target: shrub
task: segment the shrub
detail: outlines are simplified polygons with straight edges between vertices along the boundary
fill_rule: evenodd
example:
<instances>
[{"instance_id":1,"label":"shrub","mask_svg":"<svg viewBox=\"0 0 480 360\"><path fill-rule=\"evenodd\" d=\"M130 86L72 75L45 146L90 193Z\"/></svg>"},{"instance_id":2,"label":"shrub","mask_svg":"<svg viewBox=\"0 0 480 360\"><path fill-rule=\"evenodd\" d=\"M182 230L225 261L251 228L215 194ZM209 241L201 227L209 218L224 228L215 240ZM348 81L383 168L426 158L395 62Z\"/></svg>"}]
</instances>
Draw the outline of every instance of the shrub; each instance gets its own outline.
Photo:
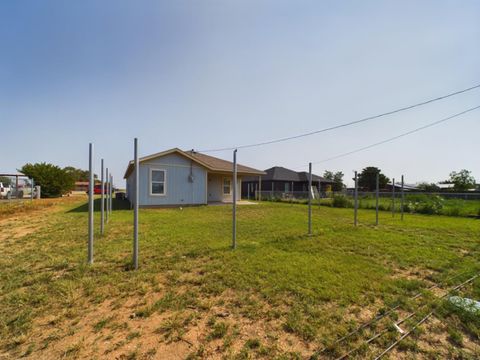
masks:
<instances>
[{"instance_id":1,"label":"shrub","mask_svg":"<svg viewBox=\"0 0 480 360\"><path fill-rule=\"evenodd\" d=\"M24 174L30 178L33 178L36 184L41 186L41 191L42 197L59 197L67 193L73 189L74 183L73 177L66 171L55 165L44 163L38 163L34 164L26 164L19 170Z\"/></svg>"},{"instance_id":2,"label":"shrub","mask_svg":"<svg viewBox=\"0 0 480 360\"><path fill-rule=\"evenodd\" d=\"M425 214L433 215L434 214L439 214L443 207L444 200L439 196L414 195L413 195L409 197L408 207L410 210L410 212Z\"/></svg>"},{"instance_id":3,"label":"shrub","mask_svg":"<svg viewBox=\"0 0 480 360\"><path fill-rule=\"evenodd\" d=\"M346 208L351 207L353 206L351 202L346 196L340 195L335 195L333 198L332 203L332 207L342 208Z\"/></svg>"}]
</instances>

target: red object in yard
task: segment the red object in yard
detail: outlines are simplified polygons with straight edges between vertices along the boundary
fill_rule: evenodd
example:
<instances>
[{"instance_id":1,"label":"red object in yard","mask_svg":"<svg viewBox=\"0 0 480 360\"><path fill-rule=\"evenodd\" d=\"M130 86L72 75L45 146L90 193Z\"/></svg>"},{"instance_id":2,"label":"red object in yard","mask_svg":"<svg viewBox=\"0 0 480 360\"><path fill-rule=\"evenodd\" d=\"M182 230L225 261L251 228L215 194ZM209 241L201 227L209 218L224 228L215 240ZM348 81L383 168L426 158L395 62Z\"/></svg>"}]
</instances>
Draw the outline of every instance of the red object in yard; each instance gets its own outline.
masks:
<instances>
[{"instance_id":1,"label":"red object in yard","mask_svg":"<svg viewBox=\"0 0 480 360\"><path fill-rule=\"evenodd\" d=\"M101 184L99 184L94 186L94 194L101 194ZM104 194L108 193L107 192L107 187L105 184L105 189ZM86 192L88 195L88 190Z\"/></svg>"}]
</instances>

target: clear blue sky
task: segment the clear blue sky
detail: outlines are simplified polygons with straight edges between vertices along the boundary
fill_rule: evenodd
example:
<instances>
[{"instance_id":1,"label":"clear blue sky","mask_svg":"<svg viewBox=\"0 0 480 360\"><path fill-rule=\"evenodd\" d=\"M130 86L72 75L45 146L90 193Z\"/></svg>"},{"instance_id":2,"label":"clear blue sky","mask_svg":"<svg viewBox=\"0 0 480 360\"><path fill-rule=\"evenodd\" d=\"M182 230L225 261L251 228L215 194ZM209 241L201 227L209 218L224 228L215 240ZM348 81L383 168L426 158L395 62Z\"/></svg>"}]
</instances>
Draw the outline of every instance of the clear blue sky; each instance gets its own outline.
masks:
<instances>
[{"instance_id":1,"label":"clear blue sky","mask_svg":"<svg viewBox=\"0 0 480 360\"><path fill-rule=\"evenodd\" d=\"M59 1L2 1L0 5L0 113L2 154L0 172L11 172L28 162L48 162L87 168L88 142L95 142L97 158L104 157L115 175L118 185L133 151L133 137L139 137L141 156L174 147L199 149L237 145L291 135L353 120L451 92L480 83L480 1L245 1ZM314 166L314 172L321 174L326 169L343 171L349 179L353 171L369 165L378 166L390 177L406 176L407 182L444 180L451 170L470 169L480 181L480 110L417 134L348 157ZM262 169L277 165L295 168L373 143L480 104L480 89L467 94L411 111L332 132L280 144L238 151L239 162ZM231 152L215 154L230 160Z\"/></svg>"}]
</instances>

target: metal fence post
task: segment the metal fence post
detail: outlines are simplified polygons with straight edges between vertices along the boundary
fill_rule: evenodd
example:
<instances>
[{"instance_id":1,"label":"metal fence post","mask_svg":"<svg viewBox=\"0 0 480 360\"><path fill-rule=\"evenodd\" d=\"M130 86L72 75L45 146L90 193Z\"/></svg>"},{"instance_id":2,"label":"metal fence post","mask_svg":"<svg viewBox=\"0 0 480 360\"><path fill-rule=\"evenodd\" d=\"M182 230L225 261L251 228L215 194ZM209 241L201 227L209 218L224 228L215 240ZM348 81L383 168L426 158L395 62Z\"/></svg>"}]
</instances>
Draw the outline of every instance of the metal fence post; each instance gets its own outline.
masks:
<instances>
[{"instance_id":1,"label":"metal fence post","mask_svg":"<svg viewBox=\"0 0 480 360\"><path fill-rule=\"evenodd\" d=\"M33 201L34 195L34 180L35 179L31 178L31 201Z\"/></svg>"},{"instance_id":2,"label":"metal fence post","mask_svg":"<svg viewBox=\"0 0 480 360\"><path fill-rule=\"evenodd\" d=\"M376 177L376 225L378 225L379 221L379 172L377 172Z\"/></svg>"},{"instance_id":3,"label":"metal fence post","mask_svg":"<svg viewBox=\"0 0 480 360\"><path fill-rule=\"evenodd\" d=\"M355 171L354 174L354 181L355 185L354 190L354 225L357 226L358 207L358 180L357 171Z\"/></svg>"},{"instance_id":4,"label":"metal fence post","mask_svg":"<svg viewBox=\"0 0 480 360\"><path fill-rule=\"evenodd\" d=\"M309 175L308 182L309 186L308 191L308 235L312 235L312 207L311 209L312 201L312 164L310 161L309 166Z\"/></svg>"},{"instance_id":5,"label":"metal fence post","mask_svg":"<svg viewBox=\"0 0 480 360\"><path fill-rule=\"evenodd\" d=\"M136 137L134 140L134 188L135 186L134 195L134 230L133 253L133 264L135 269L138 269L138 219L139 197L139 170L138 147L138 140Z\"/></svg>"},{"instance_id":6,"label":"metal fence post","mask_svg":"<svg viewBox=\"0 0 480 360\"><path fill-rule=\"evenodd\" d=\"M109 220L108 197L108 182L109 174L108 167L106 168L105 177L105 192L106 190L105 199L105 218L107 224Z\"/></svg>"},{"instance_id":7,"label":"metal fence post","mask_svg":"<svg viewBox=\"0 0 480 360\"><path fill-rule=\"evenodd\" d=\"M404 175L402 175L401 178L401 220L405 219L404 218Z\"/></svg>"},{"instance_id":8,"label":"metal fence post","mask_svg":"<svg viewBox=\"0 0 480 360\"><path fill-rule=\"evenodd\" d=\"M260 174L259 179L259 184L258 195L259 193L258 197L259 195L258 200L260 203L261 199L261 191L262 191L261 189L262 179Z\"/></svg>"},{"instance_id":9,"label":"metal fence post","mask_svg":"<svg viewBox=\"0 0 480 360\"><path fill-rule=\"evenodd\" d=\"M392 182L392 217L394 217L395 213L395 180L393 177Z\"/></svg>"},{"instance_id":10,"label":"metal fence post","mask_svg":"<svg viewBox=\"0 0 480 360\"><path fill-rule=\"evenodd\" d=\"M105 215L104 213L105 209L104 198L105 194L104 187L104 159L101 159L101 213L100 228L100 232L102 236L104 233L104 227Z\"/></svg>"},{"instance_id":11,"label":"metal fence post","mask_svg":"<svg viewBox=\"0 0 480 360\"><path fill-rule=\"evenodd\" d=\"M247 200L250 200L250 183L248 183L247 186Z\"/></svg>"},{"instance_id":12,"label":"metal fence post","mask_svg":"<svg viewBox=\"0 0 480 360\"><path fill-rule=\"evenodd\" d=\"M113 208L113 176L111 173L110 178L111 181L110 182L110 214L112 214Z\"/></svg>"},{"instance_id":13,"label":"metal fence post","mask_svg":"<svg viewBox=\"0 0 480 360\"><path fill-rule=\"evenodd\" d=\"M233 192L233 209L232 234L232 248L236 250L236 212L237 190L237 156L236 158L237 153L237 149L236 148L233 152L233 187L234 185Z\"/></svg>"},{"instance_id":14,"label":"metal fence post","mask_svg":"<svg viewBox=\"0 0 480 360\"><path fill-rule=\"evenodd\" d=\"M93 145L91 142L89 145L89 192L88 207L89 211L88 216L88 263L91 264L93 263L93 248L94 232L93 228L94 224L94 191L93 154Z\"/></svg>"}]
</instances>

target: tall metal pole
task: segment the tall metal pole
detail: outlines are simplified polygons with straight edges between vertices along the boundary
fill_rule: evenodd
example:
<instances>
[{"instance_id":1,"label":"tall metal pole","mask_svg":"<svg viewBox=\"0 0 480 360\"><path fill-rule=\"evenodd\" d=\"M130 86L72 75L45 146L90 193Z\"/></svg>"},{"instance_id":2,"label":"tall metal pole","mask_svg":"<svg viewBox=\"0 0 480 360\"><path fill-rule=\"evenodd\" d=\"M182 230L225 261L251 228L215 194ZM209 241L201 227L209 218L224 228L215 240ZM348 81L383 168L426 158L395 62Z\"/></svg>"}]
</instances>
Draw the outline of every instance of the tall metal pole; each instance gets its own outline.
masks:
<instances>
[{"instance_id":1,"label":"tall metal pole","mask_svg":"<svg viewBox=\"0 0 480 360\"><path fill-rule=\"evenodd\" d=\"M395 180L393 177L392 182L392 217L394 217L395 213Z\"/></svg>"},{"instance_id":2,"label":"tall metal pole","mask_svg":"<svg viewBox=\"0 0 480 360\"><path fill-rule=\"evenodd\" d=\"M113 206L113 176L111 173L110 178L110 209L110 214L112 214Z\"/></svg>"},{"instance_id":3,"label":"tall metal pole","mask_svg":"<svg viewBox=\"0 0 480 360\"><path fill-rule=\"evenodd\" d=\"M236 148L233 152L233 187L234 185L233 192L233 207L232 232L232 248L236 250L236 212L237 190L237 160L236 156L237 154L237 150Z\"/></svg>"},{"instance_id":4,"label":"tall metal pole","mask_svg":"<svg viewBox=\"0 0 480 360\"><path fill-rule=\"evenodd\" d=\"M357 171L355 171L354 174L354 181L355 185L354 190L354 225L357 226L358 207L358 180Z\"/></svg>"},{"instance_id":5,"label":"tall metal pole","mask_svg":"<svg viewBox=\"0 0 480 360\"><path fill-rule=\"evenodd\" d=\"M101 212L100 231L101 235L105 234L104 233L104 229L105 213L104 215L105 207L104 200L105 194L104 185L105 187L104 180L104 159L101 159Z\"/></svg>"},{"instance_id":6,"label":"tall metal pole","mask_svg":"<svg viewBox=\"0 0 480 360\"><path fill-rule=\"evenodd\" d=\"M404 218L404 175L402 175L401 178L401 220L405 219Z\"/></svg>"},{"instance_id":7,"label":"tall metal pole","mask_svg":"<svg viewBox=\"0 0 480 360\"><path fill-rule=\"evenodd\" d=\"M31 178L31 201L33 201L34 195L34 180L35 179Z\"/></svg>"},{"instance_id":8,"label":"tall metal pole","mask_svg":"<svg viewBox=\"0 0 480 360\"><path fill-rule=\"evenodd\" d=\"M133 264L135 269L138 269L138 219L139 197L139 170L138 147L138 140L136 137L134 140L134 231L133 254Z\"/></svg>"},{"instance_id":9,"label":"tall metal pole","mask_svg":"<svg viewBox=\"0 0 480 360\"><path fill-rule=\"evenodd\" d=\"M105 199L105 219L108 224L109 218L108 199L108 187L109 189L108 182L109 174L108 167L106 168L105 179L105 192L106 190Z\"/></svg>"},{"instance_id":10,"label":"tall metal pole","mask_svg":"<svg viewBox=\"0 0 480 360\"><path fill-rule=\"evenodd\" d=\"M93 155L93 145L91 142L89 145L89 190L88 207L89 211L88 216L88 263L91 264L93 263L93 252L94 230L93 228L94 224L94 190Z\"/></svg>"},{"instance_id":11,"label":"tall metal pole","mask_svg":"<svg viewBox=\"0 0 480 360\"><path fill-rule=\"evenodd\" d=\"M259 203L261 200L261 195L262 189L261 191L262 179L260 175L259 177L259 188L258 195L259 193L258 197L259 195L258 199Z\"/></svg>"},{"instance_id":12,"label":"tall metal pole","mask_svg":"<svg viewBox=\"0 0 480 360\"><path fill-rule=\"evenodd\" d=\"M312 164L310 161L309 165L309 169L308 188L308 235L312 235L312 209L311 204L312 206Z\"/></svg>"},{"instance_id":13,"label":"tall metal pole","mask_svg":"<svg viewBox=\"0 0 480 360\"><path fill-rule=\"evenodd\" d=\"M376 225L378 225L379 221L379 172L377 172L376 177Z\"/></svg>"}]
</instances>

